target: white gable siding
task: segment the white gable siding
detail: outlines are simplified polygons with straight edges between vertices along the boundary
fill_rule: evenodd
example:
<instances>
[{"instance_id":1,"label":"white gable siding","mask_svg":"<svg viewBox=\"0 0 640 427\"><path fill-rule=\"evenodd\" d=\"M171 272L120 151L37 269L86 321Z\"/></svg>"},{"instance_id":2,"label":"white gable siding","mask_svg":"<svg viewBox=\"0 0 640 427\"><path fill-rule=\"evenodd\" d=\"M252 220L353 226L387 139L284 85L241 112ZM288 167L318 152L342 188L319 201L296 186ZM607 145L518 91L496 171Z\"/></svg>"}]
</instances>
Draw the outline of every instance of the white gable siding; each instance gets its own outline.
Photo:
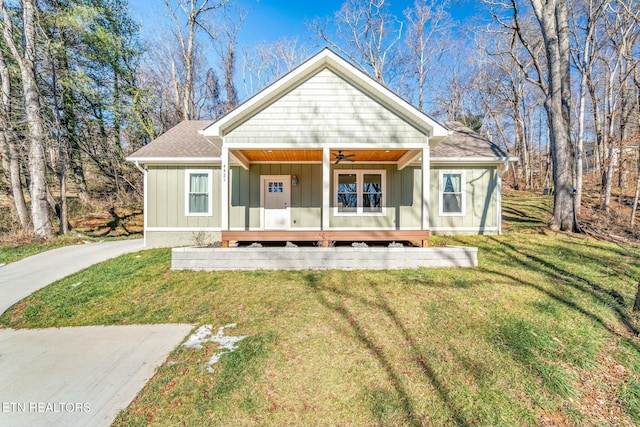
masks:
<instances>
[{"instance_id":1,"label":"white gable siding","mask_svg":"<svg viewBox=\"0 0 640 427\"><path fill-rule=\"evenodd\" d=\"M273 143L314 144L329 143L336 146L342 143L426 143L425 135L379 103L341 78L332 71L326 68L294 89L226 134L226 143L259 144L263 147Z\"/></svg>"}]
</instances>

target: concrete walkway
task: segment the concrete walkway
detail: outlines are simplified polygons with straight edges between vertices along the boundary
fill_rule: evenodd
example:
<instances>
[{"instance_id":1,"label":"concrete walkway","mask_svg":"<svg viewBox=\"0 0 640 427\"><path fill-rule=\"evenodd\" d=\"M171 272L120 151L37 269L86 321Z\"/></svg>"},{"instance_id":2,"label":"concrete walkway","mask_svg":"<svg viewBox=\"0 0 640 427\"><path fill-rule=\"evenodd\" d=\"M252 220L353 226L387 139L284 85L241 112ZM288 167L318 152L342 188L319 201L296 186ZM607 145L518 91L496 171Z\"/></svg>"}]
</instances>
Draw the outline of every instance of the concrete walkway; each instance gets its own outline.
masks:
<instances>
[{"instance_id":1,"label":"concrete walkway","mask_svg":"<svg viewBox=\"0 0 640 427\"><path fill-rule=\"evenodd\" d=\"M179 345L192 328L192 325L133 325L129 326L98 326L50 329L0 330L0 421L0 427L47 426L89 426L106 427L111 425L120 410L125 409L165 360L170 351Z\"/></svg>"},{"instance_id":2,"label":"concrete walkway","mask_svg":"<svg viewBox=\"0 0 640 427\"><path fill-rule=\"evenodd\" d=\"M193 325L169 325L101 326L22 330L0 329L0 426L109 426L120 410L125 409L164 361L171 350L178 346L190 331ZM31 293L63 277L110 258L144 249L140 239L71 246L52 250L0 267L0 313Z\"/></svg>"}]
</instances>

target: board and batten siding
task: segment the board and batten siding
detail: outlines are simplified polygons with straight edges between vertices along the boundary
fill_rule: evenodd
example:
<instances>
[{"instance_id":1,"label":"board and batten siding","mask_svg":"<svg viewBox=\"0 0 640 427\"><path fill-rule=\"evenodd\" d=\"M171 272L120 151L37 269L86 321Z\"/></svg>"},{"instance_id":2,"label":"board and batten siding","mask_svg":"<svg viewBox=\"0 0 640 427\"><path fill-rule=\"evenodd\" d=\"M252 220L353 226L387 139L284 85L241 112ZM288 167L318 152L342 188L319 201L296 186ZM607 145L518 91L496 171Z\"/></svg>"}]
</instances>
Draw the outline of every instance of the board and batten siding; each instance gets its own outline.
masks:
<instances>
[{"instance_id":1,"label":"board and batten siding","mask_svg":"<svg viewBox=\"0 0 640 427\"><path fill-rule=\"evenodd\" d=\"M466 166L462 167L454 165L448 166L432 166L430 178L431 183L430 202L430 227L433 234L446 233L474 233L493 234L498 232L497 191L497 170L495 166ZM464 171L465 179L466 210L462 216L440 216L440 171Z\"/></svg>"},{"instance_id":2,"label":"board and batten siding","mask_svg":"<svg viewBox=\"0 0 640 427\"><path fill-rule=\"evenodd\" d=\"M377 228L388 229L420 229L421 223L421 190L422 184L420 168L407 167L399 171L395 165L387 164L352 164L346 163L332 167L331 178L331 199L330 227L335 228L358 228L373 229ZM378 215L364 216L334 216L335 194L334 170L366 170L375 171L382 170L386 171L386 213L383 217Z\"/></svg>"},{"instance_id":3,"label":"board and batten siding","mask_svg":"<svg viewBox=\"0 0 640 427\"><path fill-rule=\"evenodd\" d=\"M425 143L425 135L380 103L330 70L325 68L317 74L231 130L227 130L225 136L226 143L256 144L266 148L269 144L290 143L306 146L310 144L330 143L338 145L342 143L366 143L374 145L381 142L398 143Z\"/></svg>"},{"instance_id":4,"label":"board and batten siding","mask_svg":"<svg viewBox=\"0 0 640 427\"><path fill-rule=\"evenodd\" d=\"M330 228L354 228L419 229L421 224L421 168L408 167L399 171L395 165L386 165L346 164L331 168L331 197ZM322 164L253 164L248 171L238 167L231 167L231 192L230 229L260 229L260 177L266 175L295 175L298 179L298 185L291 187L291 229L321 229L322 189ZM334 216L334 180L333 173L334 169L359 170L386 170L386 216Z\"/></svg>"},{"instance_id":5,"label":"board and batten siding","mask_svg":"<svg viewBox=\"0 0 640 427\"><path fill-rule=\"evenodd\" d=\"M195 239L200 238L205 238L207 243L213 241L220 240L220 232L210 232L211 229L219 229L221 225L220 204L220 166L150 166L147 171L147 222L146 241L147 247L153 247L191 245L196 244ZM185 216L185 170L212 170L212 211L211 216ZM209 230L198 236L199 230Z\"/></svg>"},{"instance_id":6,"label":"board and batten siding","mask_svg":"<svg viewBox=\"0 0 640 427\"><path fill-rule=\"evenodd\" d=\"M260 194L261 176L270 175L280 175L297 176L299 185L291 186L291 221L290 228L295 229L319 229L321 222L322 192L322 164L253 164L248 171L239 167L231 167L231 190L230 229L260 229Z\"/></svg>"}]
</instances>

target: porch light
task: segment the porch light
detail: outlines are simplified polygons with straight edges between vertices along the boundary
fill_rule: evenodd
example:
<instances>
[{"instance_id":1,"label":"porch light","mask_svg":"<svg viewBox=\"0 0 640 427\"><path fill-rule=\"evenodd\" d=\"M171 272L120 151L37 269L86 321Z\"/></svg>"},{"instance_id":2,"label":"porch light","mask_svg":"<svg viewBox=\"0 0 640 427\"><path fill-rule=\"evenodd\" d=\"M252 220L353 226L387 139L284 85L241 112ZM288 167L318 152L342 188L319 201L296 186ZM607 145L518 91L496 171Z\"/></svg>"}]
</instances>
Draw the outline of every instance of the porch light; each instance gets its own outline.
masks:
<instances>
[{"instance_id":1,"label":"porch light","mask_svg":"<svg viewBox=\"0 0 640 427\"><path fill-rule=\"evenodd\" d=\"M291 179L291 182L292 186L297 186L298 182L298 179L296 175L293 175Z\"/></svg>"}]
</instances>

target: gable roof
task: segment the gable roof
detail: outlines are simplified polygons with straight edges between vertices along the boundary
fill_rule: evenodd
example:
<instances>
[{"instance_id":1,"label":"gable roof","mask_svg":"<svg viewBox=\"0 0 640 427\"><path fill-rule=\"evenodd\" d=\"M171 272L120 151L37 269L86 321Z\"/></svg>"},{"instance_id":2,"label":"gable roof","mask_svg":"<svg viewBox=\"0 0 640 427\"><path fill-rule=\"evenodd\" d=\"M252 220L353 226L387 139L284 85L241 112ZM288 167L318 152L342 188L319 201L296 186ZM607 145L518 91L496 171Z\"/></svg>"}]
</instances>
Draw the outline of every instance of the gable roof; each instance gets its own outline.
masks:
<instances>
[{"instance_id":1,"label":"gable roof","mask_svg":"<svg viewBox=\"0 0 640 427\"><path fill-rule=\"evenodd\" d=\"M206 160L219 159L220 155L220 148L215 145L210 141L202 136L201 131L211 124L211 121L197 120L188 120L179 123L126 158L130 161L140 161L147 162L172 160L181 161L202 161Z\"/></svg>"},{"instance_id":2,"label":"gable roof","mask_svg":"<svg viewBox=\"0 0 640 427\"><path fill-rule=\"evenodd\" d=\"M456 160L481 160L485 161L490 160L494 160L498 162L503 162L508 159L516 160L498 146L471 129L456 121L451 122L446 122L445 125L453 133L441 143L431 149L430 156L433 161Z\"/></svg>"},{"instance_id":3,"label":"gable roof","mask_svg":"<svg viewBox=\"0 0 640 427\"><path fill-rule=\"evenodd\" d=\"M224 116L204 130L204 136L212 138L221 138L227 133L239 126L283 96L324 69L328 69L384 106L417 129L430 137L433 143L437 143L448 135L447 129L442 125L410 104L399 96L363 72L326 47L321 51L257 94Z\"/></svg>"}]
</instances>

